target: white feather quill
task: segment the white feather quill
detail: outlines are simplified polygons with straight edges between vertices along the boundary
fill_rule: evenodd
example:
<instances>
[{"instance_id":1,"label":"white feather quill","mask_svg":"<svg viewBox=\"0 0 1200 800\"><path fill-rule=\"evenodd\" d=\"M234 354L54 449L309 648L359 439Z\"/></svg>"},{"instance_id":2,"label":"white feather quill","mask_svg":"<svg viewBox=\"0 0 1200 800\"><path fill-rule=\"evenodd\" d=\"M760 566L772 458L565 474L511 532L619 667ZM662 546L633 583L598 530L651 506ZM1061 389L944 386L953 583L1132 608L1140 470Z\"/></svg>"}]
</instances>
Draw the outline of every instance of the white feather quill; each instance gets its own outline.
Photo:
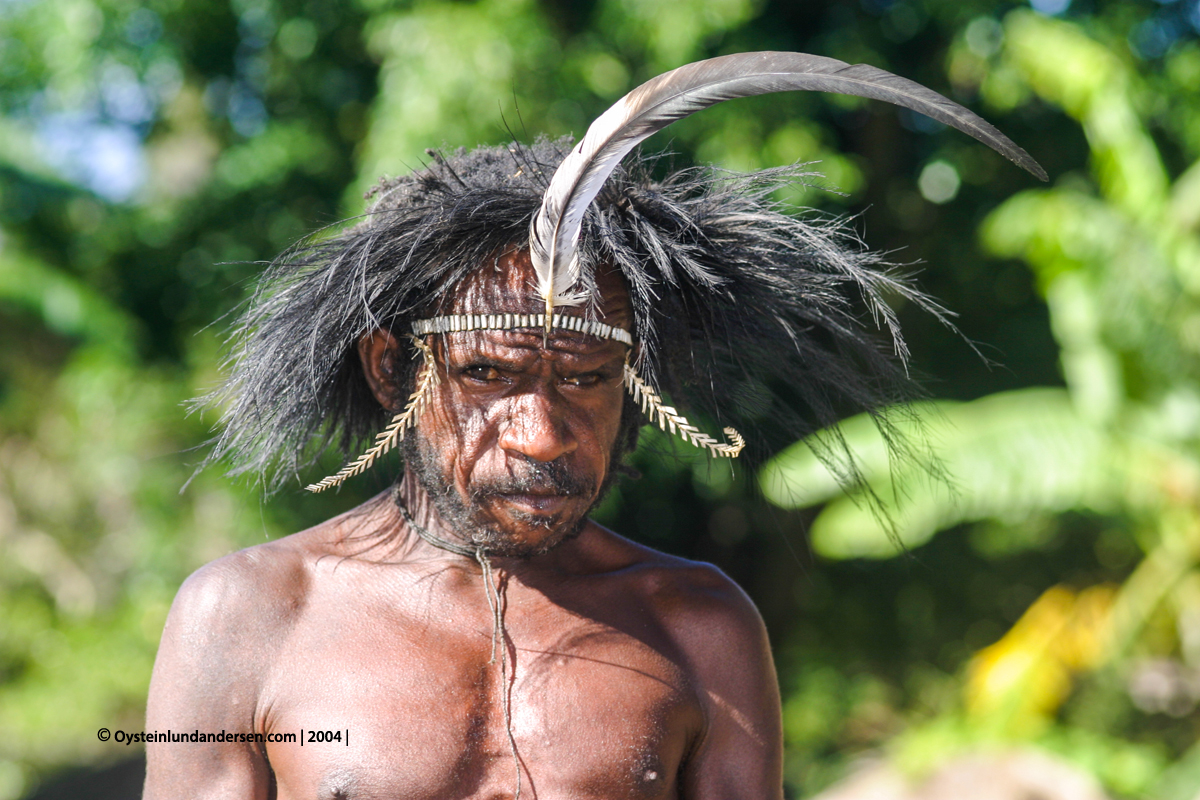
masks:
<instances>
[{"instance_id":1,"label":"white feather quill","mask_svg":"<svg viewBox=\"0 0 1200 800\"><path fill-rule=\"evenodd\" d=\"M583 298L576 287L581 273L576 250L584 214L606 180L627 153L645 139L675 121L725 100L769 93L802 90L825 91L879 99L917 111L971 135L1044 181L1047 174L1027 153L978 115L922 85L868 65L852 65L830 58L790 52L759 52L730 55L690 64L654 78L630 92L593 122L582 140L563 161L550 182L539 211L531 225L531 258L538 277L538 291L545 300L547 325L556 306L577 305Z\"/></svg>"}]
</instances>

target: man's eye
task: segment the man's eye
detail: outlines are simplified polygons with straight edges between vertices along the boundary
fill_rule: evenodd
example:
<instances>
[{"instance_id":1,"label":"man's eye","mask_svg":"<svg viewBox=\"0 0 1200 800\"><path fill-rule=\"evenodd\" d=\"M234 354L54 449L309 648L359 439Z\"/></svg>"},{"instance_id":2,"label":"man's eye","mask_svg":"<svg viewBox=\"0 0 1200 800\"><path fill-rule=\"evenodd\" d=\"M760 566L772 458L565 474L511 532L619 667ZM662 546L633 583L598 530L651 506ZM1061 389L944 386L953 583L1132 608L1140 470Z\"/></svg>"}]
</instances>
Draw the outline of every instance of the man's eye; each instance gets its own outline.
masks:
<instances>
[{"instance_id":1,"label":"man's eye","mask_svg":"<svg viewBox=\"0 0 1200 800\"><path fill-rule=\"evenodd\" d=\"M590 373L581 375L563 378L563 382L569 385L586 388L595 386L601 383L602 377L596 373Z\"/></svg>"},{"instance_id":2,"label":"man's eye","mask_svg":"<svg viewBox=\"0 0 1200 800\"><path fill-rule=\"evenodd\" d=\"M501 373L494 367L483 365L474 365L466 368L461 372L464 376L473 380L484 382L495 381L501 379Z\"/></svg>"}]
</instances>

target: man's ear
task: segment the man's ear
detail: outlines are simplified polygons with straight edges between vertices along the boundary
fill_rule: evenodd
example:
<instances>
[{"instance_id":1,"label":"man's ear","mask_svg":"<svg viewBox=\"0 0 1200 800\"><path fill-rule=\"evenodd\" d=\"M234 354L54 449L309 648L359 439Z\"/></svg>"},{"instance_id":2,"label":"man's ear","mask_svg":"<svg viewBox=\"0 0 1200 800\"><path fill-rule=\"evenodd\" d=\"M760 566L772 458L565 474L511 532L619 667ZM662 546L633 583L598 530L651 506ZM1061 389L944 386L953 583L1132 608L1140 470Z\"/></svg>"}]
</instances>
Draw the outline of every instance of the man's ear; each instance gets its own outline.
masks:
<instances>
[{"instance_id":1,"label":"man's ear","mask_svg":"<svg viewBox=\"0 0 1200 800\"><path fill-rule=\"evenodd\" d=\"M400 401L403 391L399 384L400 377L397 366L405 355L402 351L406 348L391 332L383 329L376 329L358 340L358 351L364 374L373 394L384 408L390 412L397 412L404 405Z\"/></svg>"}]
</instances>

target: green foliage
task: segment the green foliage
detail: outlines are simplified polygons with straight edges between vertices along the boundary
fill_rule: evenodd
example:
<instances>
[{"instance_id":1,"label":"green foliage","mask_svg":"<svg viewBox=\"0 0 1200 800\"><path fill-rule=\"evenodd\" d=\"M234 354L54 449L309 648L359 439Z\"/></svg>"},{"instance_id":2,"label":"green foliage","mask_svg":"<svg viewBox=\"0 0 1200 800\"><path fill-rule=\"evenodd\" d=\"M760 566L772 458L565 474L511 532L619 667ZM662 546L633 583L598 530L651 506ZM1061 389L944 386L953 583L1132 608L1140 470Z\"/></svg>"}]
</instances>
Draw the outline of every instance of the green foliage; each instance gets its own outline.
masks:
<instances>
[{"instance_id":1,"label":"green foliage","mask_svg":"<svg viewBox=\"0 0 1200 800\"><path fill-rule=\"evenodd\" d=\"M636 83L686 61L740 50L793 49L877 64L974 103L1048 166L1055 183L1038 191L986 149L876 103L798 95L737 101L686 121L647 146L739 170L810 160L825 175L783 199L861 218L870 245L928 262L924 283L958 313L966 336L1003 350L1007 369L991 371L951 334L903 308L916 362L938 394L921 429L900 413L893 424L916 435L915 462L892 465L872 423L851 419L844 428L878 501L845 497L804 449L789 449L759 476L763 500L741 464L711 464L653 432L633 460L645 479L623 482L599 514L619 531L675 553L715 561L749 590L771 627L784 691L790 791L807 796L835 780L856 753L891 746L900 762L919 772L947 754L1018 735L964 700L981 663L1024 653L1019 622L1054 586L1107 587L1112 638L1085 669L1066 656L1035 661L1041 677L1066 668L1075 684L1032 739L1094 772L1115 792L1183 800L1196 786L1195 706L1172 718L1131 689L1146 658L1198 669L1196 552L1200 227L1200 48L1185 12L1196 4L1103 0L1054 18L974 0L864 0L860 4L709 0L472 0L233 0L226 2L67 0L0 6L0 547L0 799L21 797L59 768L132 755L95 739L96 727L137 729L157 640L170 599L190 570L233 549L300 529L346 508L384 485L384 472L328 498L285 492L271 500L210 470L189 481L213 420L186 414L181 405L219 381L219 331L263 262L309 231L362 211L360 195L382 175L404 172L427 160L424 150L574 133ZM1085 591L1054 594L1063 630L1087 631ZM813 512L778 510L825 503L806 541L795 542ZM894 559L893 535L914 557Z\"/></svg>"},{"instance_id":2,"label":"green foliage","mask_svg":"<svg viewBox=\"0 0 1200 800\"><path fill-rule=\"evenodd\" d=\"M1195 58L1195 42L1182 43L1163 55L1165 79L1139 73L1129 53L1104 39L1106 31L1017 9L998 23L984 17L970 24L951 50L950 73L997 106L1014 111L1040 102L1055 105L1080 126L1088 144L1087 161L1059 174L1053 187L1023 191L996 207L979 228L983 244L995 256L1023 259L1047 305L1066 389L1020 389L964 403L936 402L918 408L922 426L903 415L889 429L920 443L916 458L892 464L882 435L869 419L852 419L841 428L858 455L866 483L846 497L836 497L834 485L803 442L779 454L759 475L766 498L787 509L825 504L811 526L812 547L827 559L891 558L910 548L915 553L939 531L971 524L1010 543L992 555L1004 559L1014 546L1045 550L1070 514L1083 514L1103 540L1126 539L1121 548L1142 558L1117 587L1077 576L1043 592L1001 639L976 653L964 667L963 704L900 737L901 760L928 765L973 742L1032 740L1086 767L1118 795L1186 796L1190 759L1179 745L1190 737L1173 740L1145 713L1117 710L1130 700L1143 712L1153 707L1135 688L1153 658L1189 673L1200 667L1195 649L1182 644L1194 636L1195 582L1200 576L1200 450L1200 362L1191 329L1197 316L1196 279L1200 246L1195 214L1195 141L1169 103ZM1179 716L1195 716L1196 703L1181 704ZM1072 683L1090 681L1093 689L1071 693ZM1184 169L1171 170L1168 160L1181 157ZM1092 587L1075 594L1069 585Z\"/></svg>"},{"instance_id":3,"label":"green foliage","mask_svg":"<svg viewBox=\"0 0 1200 800\"><path fill-rule=\"evenodd\" d=\"M1080 417L1066 392L1055 389L1030 389L990 396L970 403L929 403L916 407L917 419L906 415L893 431L911 440L925 437L926 449L893 465L883 436L870 417L853 418L840 427L871 483L876 499L859 492L846 496L806 445L799 442L772 460L759 474L764 495L779 506L795 508L828 503L810 531L815 552L828 558L893 557L903 548L917 548L937 532L962 523L991 519L1015 528L1017 536L1040 516L1074 509L1107 515L1119 510L1135 511L1147 499L1140 496L1156 453L1142 443L1125 443Z\"/></svg>"}]
</instances>

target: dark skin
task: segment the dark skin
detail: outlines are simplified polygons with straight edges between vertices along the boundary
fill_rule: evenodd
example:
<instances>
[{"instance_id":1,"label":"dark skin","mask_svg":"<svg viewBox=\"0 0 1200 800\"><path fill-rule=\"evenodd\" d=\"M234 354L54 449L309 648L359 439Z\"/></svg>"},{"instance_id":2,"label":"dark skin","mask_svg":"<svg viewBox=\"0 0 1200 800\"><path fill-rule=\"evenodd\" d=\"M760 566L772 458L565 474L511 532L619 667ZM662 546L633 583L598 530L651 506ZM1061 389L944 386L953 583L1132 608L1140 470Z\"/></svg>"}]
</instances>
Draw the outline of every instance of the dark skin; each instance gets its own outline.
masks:
<instances>
[{"instance_id":1,"label":"dark skin","mask_svg":"<svg viewBox=\"0 0 1200 800\"><path fill-rule=\"evenodd\" d=\"M478 561L434 547L416 535L388 494L312 529L227 556L199 570L183 586L168 618L151 685L147 730L261 732L350 729L350 745L149 743L145 798L508 798L517 787L503 704L506 675L523 798L686 798L720 800L782 798L781 725L778 690L763 624L746 595L714 567L653 552L585 519L610 471L621 420L624 344L556 331L547 343L538 331L484 331L433 336L440 378L431 404L418 421L424 478L408 465L398 491L414 522L439 537L469 545L485 530L504 614L505 664L491 658L495 630ZM538 311L528 289L532 271L524 253L502 257L504 272L486 271L454 301L453 311ZM379 330L359 344L366 376L380 403L394 412L408 397L395 378L412 348ZM600 280L602 320L629 329L632 313L621 281L609 274ZM545 477L547 468L569 478L570 492ZM434 502L429 489L451 493L455 503ZM382 532L388 546L370 546Z\"/></svg>"}]
</instances>

